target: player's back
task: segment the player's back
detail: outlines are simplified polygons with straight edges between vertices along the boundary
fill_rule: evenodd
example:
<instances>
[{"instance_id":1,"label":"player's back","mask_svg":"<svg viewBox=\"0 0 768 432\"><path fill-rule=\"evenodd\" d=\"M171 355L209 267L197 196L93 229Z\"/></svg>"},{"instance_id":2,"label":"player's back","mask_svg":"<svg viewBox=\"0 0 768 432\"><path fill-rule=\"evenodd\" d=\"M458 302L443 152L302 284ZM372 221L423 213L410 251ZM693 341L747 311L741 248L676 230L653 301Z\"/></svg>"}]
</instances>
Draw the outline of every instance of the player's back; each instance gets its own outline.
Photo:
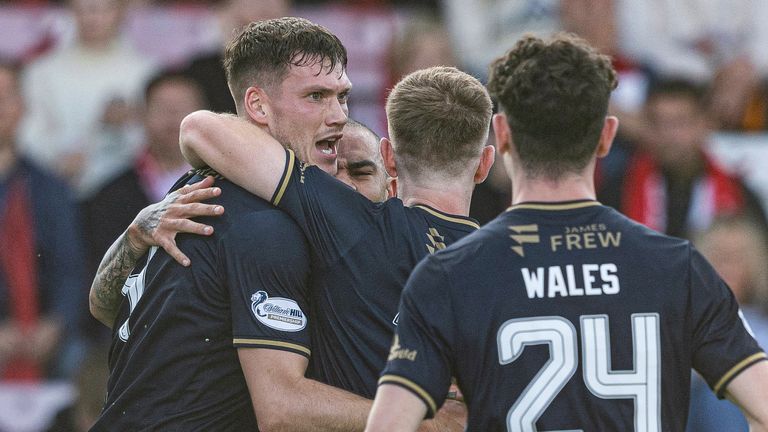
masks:
<instances>
[{"instance_id":1,"label":"player's back","mask_svg":"<svg viewBox=\"0 0 768 432\"><path fill-rule=\"evenodd\" d=\"M405 282L416 264L427 255L443 248L476 230L479 225L469 218L448 215L426 206L405 207L399 199L391 199L385 203L371 206L366 232L349 244L349 249L328 266L313 271L311 285L312 305L321 311L313 314L316 318L313 323L312 332L314 353L311 362L311 373L313 377L329 384L372 398L375 394L377 379L384 366L397 322L397 308ZM349 209L340 209L348 213L341 217L355 218Z\"/></svg>"},{"instance_id":2,"label":"player's back","mask_svg":"<svg viewBox=\"0 0 768 432\"><path fill-rule=\"evenodd\" d=\"M276 240L303 243L303 236L290 219L267 203L226 180L218 179L215 185L223 190L221 196L211 201L226 207L221 217L200 219L215 229L213 237L179 235L177 243L193 263L189 268L182 267L161 249L153 248L149 255L149 264L139 263L126 284L127 297L116 320L110 362L110 376L106 406L94 430L213 430L226 431L257 430L256 420L233 340L239 336L232 332L249 324L238 324L241 317L252 320L250 292L241 292L240 288L256 290L256 286L239 287L241 281L233 280L239 270L229 268L239 265L235 255L247 253L247 247L265 254L284 254L277 249L291 249ZM286 259L285 266L301 264ZM296 278L306 275L297 270Z\"/></svg>"},{"instance_id":3,"label":"player's back","mask_svg":"<svg viewBox=\"0 0 768 432\"><path fill-rule=\"evenodd\" d=\"M658 234L595 202L583 201L553 204L525 204L514 207L455 246L436 255L420 266L442 275L438 282L416 278L409 283L403 306L418 311L450 345L451 367L469 404L469 431L581 430L586 431L683 431L686 423L690 370L693 365L719 393L734 375L765 356L743 330L734 298L705 261L686 241ZM393 356L405 356L413 346L402 345L406 350L393 348ZM429 283L430 290L419 290L418 284Z\"/></svg>"}]
</instances>

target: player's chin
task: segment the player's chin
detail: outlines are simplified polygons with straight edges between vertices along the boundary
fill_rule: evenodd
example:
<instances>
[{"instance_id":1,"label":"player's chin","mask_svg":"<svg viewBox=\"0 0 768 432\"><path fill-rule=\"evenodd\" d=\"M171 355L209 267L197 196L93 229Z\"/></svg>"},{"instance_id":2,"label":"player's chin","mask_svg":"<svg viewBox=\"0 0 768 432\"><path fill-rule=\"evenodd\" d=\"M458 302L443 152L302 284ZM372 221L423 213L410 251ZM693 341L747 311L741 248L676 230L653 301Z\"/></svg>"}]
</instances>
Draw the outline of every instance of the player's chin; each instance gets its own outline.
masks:
<instances>
[{"instance_id":1,"label":"player's chin","mask_svg":"<svg viewBox=\"0 0 768 432\"><path fill-rule=\"evenodd\" d=\"M313 162L313 164L329 174L334 175L337 173L337 159L335 154L331 155L320 153L315 155Z\"/></svg>"}]
</instances>

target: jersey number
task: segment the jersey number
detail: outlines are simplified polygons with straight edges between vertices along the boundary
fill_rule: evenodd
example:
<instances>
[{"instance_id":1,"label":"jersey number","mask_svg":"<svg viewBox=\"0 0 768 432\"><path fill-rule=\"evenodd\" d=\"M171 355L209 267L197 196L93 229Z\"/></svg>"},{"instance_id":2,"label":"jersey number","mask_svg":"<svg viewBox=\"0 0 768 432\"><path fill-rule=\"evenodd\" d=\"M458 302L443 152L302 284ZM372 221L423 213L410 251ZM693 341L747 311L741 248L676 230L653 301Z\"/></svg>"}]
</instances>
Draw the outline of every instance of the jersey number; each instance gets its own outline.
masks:
<instances>
[{"instance_id":1,"label":"jersey number","mask_svg":"<svg viewBox=\"0 0 768 432\"><path fill-rule=\"evenodd\" d=\"M581 317L583 379L588 389L597 397L607 399L633 399L635 406L635 432L657 432L661 430L660 407L660 338L658 314L632 314L634 370L611 370L610 341L608 329L608 317L604 315L586 315ZM532 432L537 430L534 424L577 370L578 351L576 330L570 321L561 316L510 319L502 325L497 334L497 341L500 364L505 365L513 362L520 356L527 345L548 344L550 357L507 413L507 429L511 432Z\"/></svg>"}]
</instances>

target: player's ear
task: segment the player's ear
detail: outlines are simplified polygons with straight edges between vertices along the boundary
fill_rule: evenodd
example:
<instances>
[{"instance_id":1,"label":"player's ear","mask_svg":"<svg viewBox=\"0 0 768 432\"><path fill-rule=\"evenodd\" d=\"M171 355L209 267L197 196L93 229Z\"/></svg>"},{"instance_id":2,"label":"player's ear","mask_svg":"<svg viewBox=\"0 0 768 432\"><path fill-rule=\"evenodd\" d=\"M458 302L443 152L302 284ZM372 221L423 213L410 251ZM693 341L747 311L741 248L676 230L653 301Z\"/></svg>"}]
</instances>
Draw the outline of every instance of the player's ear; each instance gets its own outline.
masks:
<instances>
[{"instance_id":1,"label":"player's ear","mask_svg":"<svg viewBox=\"0 0 768 432\"><path fill-rule=\"evenodd\" d=\"M505 113L498 113L493 115L492 122L496 146L500 155L504 155L506 153L511 151L511 132Z\"/></svg>"},{"instance_id":2,"label":"player's ear","mask_svg":"<svg viewBox=\"0 0 768 432\"><path fill-rule=\"evenodd\" d=\"M396 198L397 196L397 178L389 177L387 179L387 198Z\"/></svg>"},{"instance_id":3,"label":"player's ear","mask_svg":"<svg viewBox=\"0 0 768 432\"><path fill-rule=\"evenodd\" d=\"M474 183L477 184L482 183L486 179L495 160L495 148L490 145L486 145L483 149L480 158L479 162L478 167L474 175Z\"/></svg>"},{"instance_id":4,"label":"player's ear","mask_svg":"<svg viewBox=\"0 0 768 432\"><path fill-rule=\"evenodd\" d=\"M613 116L609 116L605 119L603 128L601 132L596 151L597 158L605 157L609 152L618 129L619 122L617 117Z\"/></svg>"},{"instance_id":5,"label":"player's ear","mask_svg":"<svg viewBox=\"0 0 768 432\"><path fill-rule=\"evenodd\" d=\"M380 141L380 150L383 160L385 169L389 177L396 178L397 176L397 169L395 161L394 152L391 141L387 137L382 137Z\"/></svg>"},{"instance_id":6,"label":"player's ear","mask_svg":"<svg viewBox=\"0 0 768 432\"><path fill-rule=\"evenodd\" d=\"M244 104L245 110L250 118L259 125L267 125L270 115L269 104L269 99L263 89L255 86L251 86L246 91L244 97Z\"/></svg>"}]
</instances>

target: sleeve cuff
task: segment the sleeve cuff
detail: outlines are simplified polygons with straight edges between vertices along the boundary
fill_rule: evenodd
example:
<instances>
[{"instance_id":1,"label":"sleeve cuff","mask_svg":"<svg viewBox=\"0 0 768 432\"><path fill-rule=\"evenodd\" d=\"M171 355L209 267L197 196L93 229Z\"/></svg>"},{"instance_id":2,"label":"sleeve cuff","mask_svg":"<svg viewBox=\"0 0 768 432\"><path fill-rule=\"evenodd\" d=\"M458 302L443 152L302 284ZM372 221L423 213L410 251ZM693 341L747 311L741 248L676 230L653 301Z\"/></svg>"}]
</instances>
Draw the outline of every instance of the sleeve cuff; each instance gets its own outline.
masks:
<instances>
[{"instance_id":1,"label":"sleeve cuff","mask_svg":"<svg viewBox=\"0 0 768 432\"><path fill-rule=\"evenodd\" d=\"M245 338L233 338L233 346L237 348L262 348L273 349L292 352L309 358L311 355L311 350L307 347L294 343L289 342L265 339Z\"/></svg>"},{"instance_id":2,"label":"sleeve cuff","mask_svg":"<svg viewBox=\"0 0 768 432\"><path fill-rule=\"evenodd\" d=\"M713 388L713 390L719 399L723 399L725 396L725 390L728 384L739 374L757 362L768 360L768 357L765 352L759 352L748 357L739 362L723 375Z\"/></svg>"},{"instance_id":3,"label":"sleeve cuff","mask_svg":"<svg viewBox=\"0 0 768 432\"><path fill-rule=\"evenodd\" d=\"M435 401L429 394L429 393L420 386L409 379L396 375L387 374L382 376L379 380L378 385L387 384L394 384L409 390L423 401L427 407L427 414L425 418L431 418L435 415L437 408Z\"/></svg>"},{"instance_id":4,"label":"sleeve cuff","mask_svg":"<svg viewBox=\"0 0 768 432\"><path fill-rule=\"evenodd\" d=\"M274 206L278 206L287 188L290 181L291 175L293 171L293 167L295 163L295 155L293 151L289 149L286 149L286 162L282 176L274 193L270 201Z\"/></svg>"}]
</instances>

